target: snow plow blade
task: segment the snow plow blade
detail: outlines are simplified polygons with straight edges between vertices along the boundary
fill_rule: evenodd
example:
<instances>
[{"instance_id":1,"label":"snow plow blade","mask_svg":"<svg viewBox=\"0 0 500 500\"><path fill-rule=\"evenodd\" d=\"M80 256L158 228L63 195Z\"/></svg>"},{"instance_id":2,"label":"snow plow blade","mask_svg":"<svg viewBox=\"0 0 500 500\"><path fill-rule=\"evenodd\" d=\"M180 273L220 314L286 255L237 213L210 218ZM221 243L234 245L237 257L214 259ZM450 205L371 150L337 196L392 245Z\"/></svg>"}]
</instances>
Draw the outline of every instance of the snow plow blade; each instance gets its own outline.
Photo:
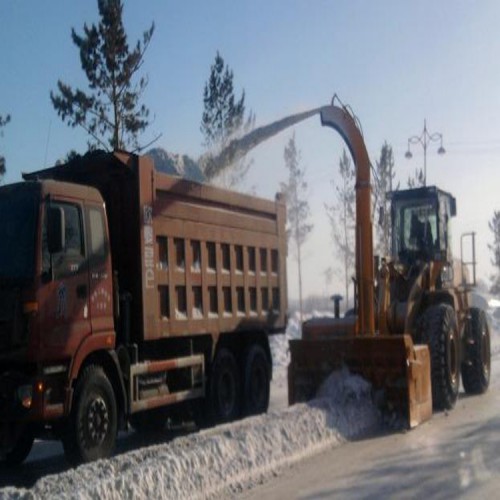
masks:
<instances>
[{"instance_id":1,"label":"snow plow blade","mask_svg":"<svg viewBox=\"0 0 500 500\"><path fill-rule=\"evenodd\" d=\"M289 405L307 401L314 398L319 387L331 372L346 366L350 372L361 376L370 382L375 392L383 391L384 407L391 411L395 411L407 419L408 427L412 428L432 417L432 402L429 348L425 345L414 345L410 335L388 335L370 337L360 336L320 339L290 340L291 361L288 370Z\"/></svg>"}]
</instances>

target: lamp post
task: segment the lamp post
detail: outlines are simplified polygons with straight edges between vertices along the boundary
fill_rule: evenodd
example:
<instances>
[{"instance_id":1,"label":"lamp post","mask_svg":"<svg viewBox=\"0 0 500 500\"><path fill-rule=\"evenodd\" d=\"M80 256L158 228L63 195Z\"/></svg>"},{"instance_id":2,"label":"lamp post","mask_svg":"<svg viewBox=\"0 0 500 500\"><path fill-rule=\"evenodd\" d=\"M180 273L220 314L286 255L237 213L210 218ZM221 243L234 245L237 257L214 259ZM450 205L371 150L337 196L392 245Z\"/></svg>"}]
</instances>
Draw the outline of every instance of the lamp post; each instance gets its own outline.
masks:
<instances>
[{"instance_id":1,"label":"lamp post","mask_svg":"<svg viewBox=\"0 0 500 500\"><path fill-rule=\"evenodd\" d=\"M410 160L413 156L410 149L410 144L421 144L423 148L424 152L424 187L426 184L426 165L427 147L430 142L440 141L440 145L437 151L439 155L445 154L446 150L443 146L443 138L441 133L436 132L432 134L428 132L426 124L426 120L424 118L424 128L420 136L411 136L408 140L408 148L405 157Z\"/></svg>"}]
</instances>

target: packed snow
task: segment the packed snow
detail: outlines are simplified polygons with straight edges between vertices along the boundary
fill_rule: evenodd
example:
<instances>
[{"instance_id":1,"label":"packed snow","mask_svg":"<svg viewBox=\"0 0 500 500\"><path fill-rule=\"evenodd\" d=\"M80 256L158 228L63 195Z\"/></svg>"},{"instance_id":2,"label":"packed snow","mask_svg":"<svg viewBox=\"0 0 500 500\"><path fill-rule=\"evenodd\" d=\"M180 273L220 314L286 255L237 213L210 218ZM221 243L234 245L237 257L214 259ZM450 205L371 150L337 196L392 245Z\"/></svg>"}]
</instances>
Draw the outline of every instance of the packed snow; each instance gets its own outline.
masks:
<instances>
[{"instance_id":1,"label":"packed snow","mask_svg":"<svg viewBox=\"0 0 500 500\"><path fill-rule=\"evenodd\" d=\"M382 417L371 401L371 385L360 377L349 374L346 370L332 373L322 386L316 399L308 403L286 407L286 367L289 360L288 339L300 337L298 316L290 318L287 334L272 337L271 344L274 366L271 407L267 414L184 436L165 444L151 446L72 469L62 473L41 478L29 489L9 487L0 490L0 499L47 498L111 499L126 498L201 498L230 497L277 474L280 469L326 449L339 446L346 441L379 429L382 424ZM500 303L491 300L487 305L492 328L492 353L500 353Z\"/></svg>"}]
</instances>

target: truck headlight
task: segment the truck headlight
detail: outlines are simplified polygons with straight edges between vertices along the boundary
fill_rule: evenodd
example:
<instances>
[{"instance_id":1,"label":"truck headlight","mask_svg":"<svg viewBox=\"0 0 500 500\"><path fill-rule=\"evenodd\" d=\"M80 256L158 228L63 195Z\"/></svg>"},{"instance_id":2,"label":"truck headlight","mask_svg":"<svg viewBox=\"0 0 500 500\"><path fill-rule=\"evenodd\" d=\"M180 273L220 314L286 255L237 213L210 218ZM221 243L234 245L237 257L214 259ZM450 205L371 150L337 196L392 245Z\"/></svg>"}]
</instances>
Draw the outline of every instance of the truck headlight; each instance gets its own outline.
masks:
<instances>
[{"instance_id":1,"label":"truck headlight","mask_svg":"<svg viewBox=\"0 0 500 500\"><path fill-rule=\"evenodd\" d=\"M27 409L31 408L33 397L33 390L32 385L24 385L17 388L17 396L22 406Z\"/></svg>"}]
</instances>

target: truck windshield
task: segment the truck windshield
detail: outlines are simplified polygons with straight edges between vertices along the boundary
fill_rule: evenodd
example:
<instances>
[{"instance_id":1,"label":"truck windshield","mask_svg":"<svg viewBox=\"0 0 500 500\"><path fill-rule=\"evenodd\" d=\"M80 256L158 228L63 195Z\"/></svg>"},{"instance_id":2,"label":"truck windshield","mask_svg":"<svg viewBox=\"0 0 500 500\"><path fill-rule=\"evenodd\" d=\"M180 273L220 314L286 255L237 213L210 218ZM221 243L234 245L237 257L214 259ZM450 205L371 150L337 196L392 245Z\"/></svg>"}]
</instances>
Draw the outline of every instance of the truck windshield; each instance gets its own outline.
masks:
<instances>
[{"instance_id":1,"label":"truck windshield","mask_svg":"<svg viewBox=\"0 0 500 500\"><path fill-rule=\"evenodd\" d=\"M30 280L34 278L36 229L40 192L40 186L36 183L20 183L11 185L0 187L0 281L23 281Z\"/></svg>"}]
</instances>

